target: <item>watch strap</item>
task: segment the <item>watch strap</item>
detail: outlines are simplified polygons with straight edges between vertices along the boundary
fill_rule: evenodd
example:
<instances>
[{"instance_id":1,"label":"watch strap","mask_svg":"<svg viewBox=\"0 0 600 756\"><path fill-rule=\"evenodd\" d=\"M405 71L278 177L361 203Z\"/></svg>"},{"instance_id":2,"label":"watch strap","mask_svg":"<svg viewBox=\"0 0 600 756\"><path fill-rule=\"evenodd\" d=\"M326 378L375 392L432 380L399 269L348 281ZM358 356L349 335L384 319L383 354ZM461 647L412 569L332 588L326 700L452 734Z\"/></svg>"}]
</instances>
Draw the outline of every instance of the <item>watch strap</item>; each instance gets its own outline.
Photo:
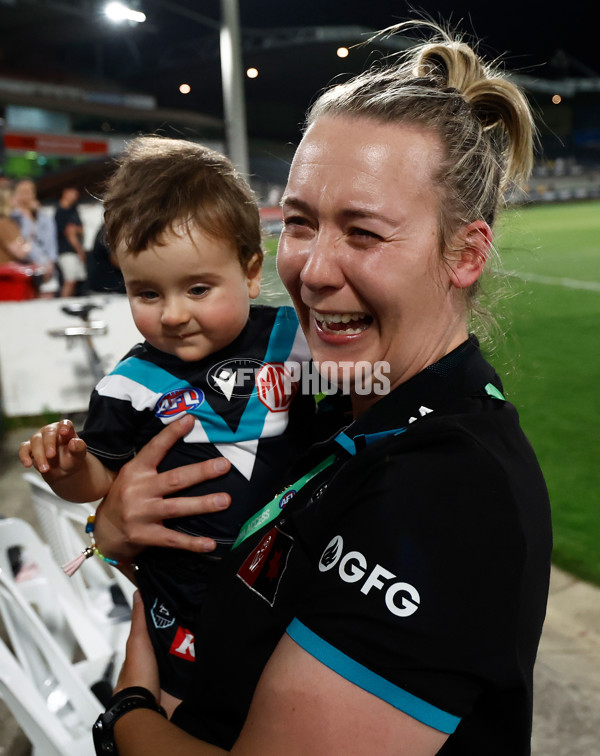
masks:
<instances>
[{"instance_id":1,"label":"watch strap","mask_svg":"<svg viewBox=\"0 0 600 756\"><path fill-rule=\"evenodd\" d=\"M138 686L131 686L120 691L112 697L105 712L100 715L94 724L92 730L94 745L97 756L118 756L118 752L114 738L114 724L125 714L135 709L146 708L157 712L166 717L166 712L158 703L153 695L148 689Z\"/></svg>"}]
</instances>

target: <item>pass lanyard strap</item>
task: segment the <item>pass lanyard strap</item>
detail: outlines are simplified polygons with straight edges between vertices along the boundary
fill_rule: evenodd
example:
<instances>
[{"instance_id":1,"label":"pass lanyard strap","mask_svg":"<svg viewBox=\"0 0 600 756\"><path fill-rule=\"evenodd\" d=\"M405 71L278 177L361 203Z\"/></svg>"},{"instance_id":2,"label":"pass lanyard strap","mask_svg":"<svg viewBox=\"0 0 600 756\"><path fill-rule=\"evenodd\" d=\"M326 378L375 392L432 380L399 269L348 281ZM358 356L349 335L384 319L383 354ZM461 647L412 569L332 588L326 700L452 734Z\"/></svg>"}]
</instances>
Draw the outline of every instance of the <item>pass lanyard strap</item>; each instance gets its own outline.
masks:
<instances>
[{"instance_id":1,"label":"pass lanyard strap","mask_svg":"<svg viewBox=\"0 0 600 756\"><path fill-rule=\"evenodd\" d=\"M292 484L279 493L242 526L237 538L232 547L233 550L252 534L277 517L289 499L294 496L315 477L332 464L338 458L339 454L333 453ZM398 435L404 432L407 428L399 428L374 434L357 436L355 441L343 431L336 436L334 441L346 451L352 455L369 443L391 435Z\"/></svg>"},{"instance_id":2,"label":"pass lanyard strap","mask_svg":"<svg viewBox=\"0 0 600 756\"><path fill-rule=\"evenodd\" d=\"M278 516L289 497L294 495L311 480L323 470L330 466L336 460L336 455L332 454L299 479L279 493L270 501L256 514L243 525L232 548L236 548L238 546L253 533Z\"/></svg>"},{"instance_id":3,"label":"pass lanyard strap","mask_svg":"<svg viewBox=\"0 0 600 756\"><path fill-rule=\"evenodd\" d=\"M316 476L332 464L339 457L338 453L333 453L292 484L279 493L243 525L232 548L236 548L252 534L277 517L289 499L295 495ZM371 434L361 434L354 437L349 436L343 431L339 433L334 440L345 452L354 455L359 451L367 446L388 436L402 434L407 430L407 426ZM504 396L492 383L488 383L483 389L486 394L496 399L504 401Z\"/></svg>"}]
</instances>

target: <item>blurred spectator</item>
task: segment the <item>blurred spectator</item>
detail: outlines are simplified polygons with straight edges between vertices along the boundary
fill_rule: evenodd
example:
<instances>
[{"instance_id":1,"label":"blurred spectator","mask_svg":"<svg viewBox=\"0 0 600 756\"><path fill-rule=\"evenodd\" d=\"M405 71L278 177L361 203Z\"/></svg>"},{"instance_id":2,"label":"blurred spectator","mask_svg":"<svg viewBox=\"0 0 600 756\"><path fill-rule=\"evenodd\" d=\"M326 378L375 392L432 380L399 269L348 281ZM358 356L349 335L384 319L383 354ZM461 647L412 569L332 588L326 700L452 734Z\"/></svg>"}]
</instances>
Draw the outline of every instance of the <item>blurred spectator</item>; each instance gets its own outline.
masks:
<instances>
[{"instance_id":1,"label":"blurred spectator","mask_svg":"<svg viewBox=\"0 0 600 756\"><path fill-rule=\"evenodd\" d=\"M3 180L0 184L0 301L34 299L37 295L37 287L39 283L39 278L36 274L34 266L29 263L30 246L24 238L17 222L9 217L12 207L12 199L13 193L9 182Z\"/></svg>"},{"instance_id":2,"label":"blurred spectator","mask_svg":"<svg viewBox=\"0 0 600 756\"><path fill-rule=\"evenodd\" d=\"M117 264L115 255L110 250L106 239L104 223L102 224L96 235L93 247L87 255L87 263L88 289L93 292L109 293L126 293L122 274Z\"/></svg>"},{"instance_id":3,"label":"blurred spectator","mask_svg":"<svg viewBox=\"0 0 600 756\"><path fill-rule=\"evenodd\" d=\"M55 223L52 216L41 210L37 197L35 185L33 181L27 179L17 182L13 196L13 211L10 217L18 222L23 237L30 247L29 260L37 266L41 274L42 281L39 286L39 297L44 298L52 298L56 296L59 289L59 282L56 268L57 254L57 244Z\"/></svg>"},{"instance_id":4,"label":"blurred spectator","mask_svg":"<svg viewBox=\"0 0 600 756\"><path fill-rule=\"evenodd\" d=\"M19 224L14 220L9 217L12 210L12 190L7 186L0 186L0 264L11 262L28 262L31 246L25 239L22 234Z\"/></svg>"},{"instance_id":5,"label":"blurred spectator","mask_svg":"<svg viewBox=\"0 0 600 756\"><path fill-rule=\"evenodd\" d=\"M87 280L86 261L86 255L83 245L83 225L77 207L77 202L79 198L79 191L73 187L65 187L62 192L55 215L56 228L58 244L58 262L63 280L61 291L61 297L73 297L77 292L78 284Z\"/></svg>"}]
</instances>

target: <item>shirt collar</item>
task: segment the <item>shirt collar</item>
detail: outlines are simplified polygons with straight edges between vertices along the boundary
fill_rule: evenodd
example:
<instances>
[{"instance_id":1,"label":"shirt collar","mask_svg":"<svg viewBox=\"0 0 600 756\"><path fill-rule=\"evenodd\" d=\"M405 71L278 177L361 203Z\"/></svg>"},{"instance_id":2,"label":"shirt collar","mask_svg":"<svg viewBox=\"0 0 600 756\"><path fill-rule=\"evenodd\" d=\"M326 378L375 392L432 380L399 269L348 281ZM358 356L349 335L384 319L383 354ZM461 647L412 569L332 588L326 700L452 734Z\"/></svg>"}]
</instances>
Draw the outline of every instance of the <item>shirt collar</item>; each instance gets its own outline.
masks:
<instances>
[{"instance_id":1,"label":"shirt collar","mask_svg":"<svg viewBox=\"0 0 600 756\"><path fill-rule=\"evenodd\" d=\"M373 440L393 432L401 433L411 424L427 414L440 410L451 401L470 396L486 393L485 386L491 383L501 392L502 386L500 379L493 369L485 360L480 352L478 340L473 334L468 339L451 352L410 379L379 400L338 435L337 444L354 454L350 447L353 441L359 448L358 437L367 436Z\"/></svg>"}]
</instances>

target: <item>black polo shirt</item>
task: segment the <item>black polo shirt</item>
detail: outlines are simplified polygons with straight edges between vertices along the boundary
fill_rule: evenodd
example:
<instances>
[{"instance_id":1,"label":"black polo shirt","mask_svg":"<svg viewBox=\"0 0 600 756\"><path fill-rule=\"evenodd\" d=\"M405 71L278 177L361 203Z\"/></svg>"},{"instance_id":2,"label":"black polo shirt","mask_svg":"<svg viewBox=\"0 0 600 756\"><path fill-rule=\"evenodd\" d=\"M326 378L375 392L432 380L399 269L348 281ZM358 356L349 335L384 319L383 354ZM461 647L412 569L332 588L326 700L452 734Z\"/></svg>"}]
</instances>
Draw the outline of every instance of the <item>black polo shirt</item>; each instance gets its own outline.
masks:
<instances>
[{"instance_id":1,"label":"black polo shirt","mask_svg":"<svg viewBox=\"0 0 600 756\"><path fill-rule=\"evenodd\" d=\"M551 539L548 494L534 453L520 428L516 409L502 398L499 378L483 359L474 340L470 340L375 404L335 441L314 452L308 466L337 449L337 460L290 498L280 516L249 537L228 556L211 587L196 630L198 689L175 711L174 722L198 737L229 750L243 725L258 677L284 631L309 653L346 678L422 722L451 735L440 754L517 756L530 753L533 667L546 606L550 565Z\"/></svg>"}]
</instances>

